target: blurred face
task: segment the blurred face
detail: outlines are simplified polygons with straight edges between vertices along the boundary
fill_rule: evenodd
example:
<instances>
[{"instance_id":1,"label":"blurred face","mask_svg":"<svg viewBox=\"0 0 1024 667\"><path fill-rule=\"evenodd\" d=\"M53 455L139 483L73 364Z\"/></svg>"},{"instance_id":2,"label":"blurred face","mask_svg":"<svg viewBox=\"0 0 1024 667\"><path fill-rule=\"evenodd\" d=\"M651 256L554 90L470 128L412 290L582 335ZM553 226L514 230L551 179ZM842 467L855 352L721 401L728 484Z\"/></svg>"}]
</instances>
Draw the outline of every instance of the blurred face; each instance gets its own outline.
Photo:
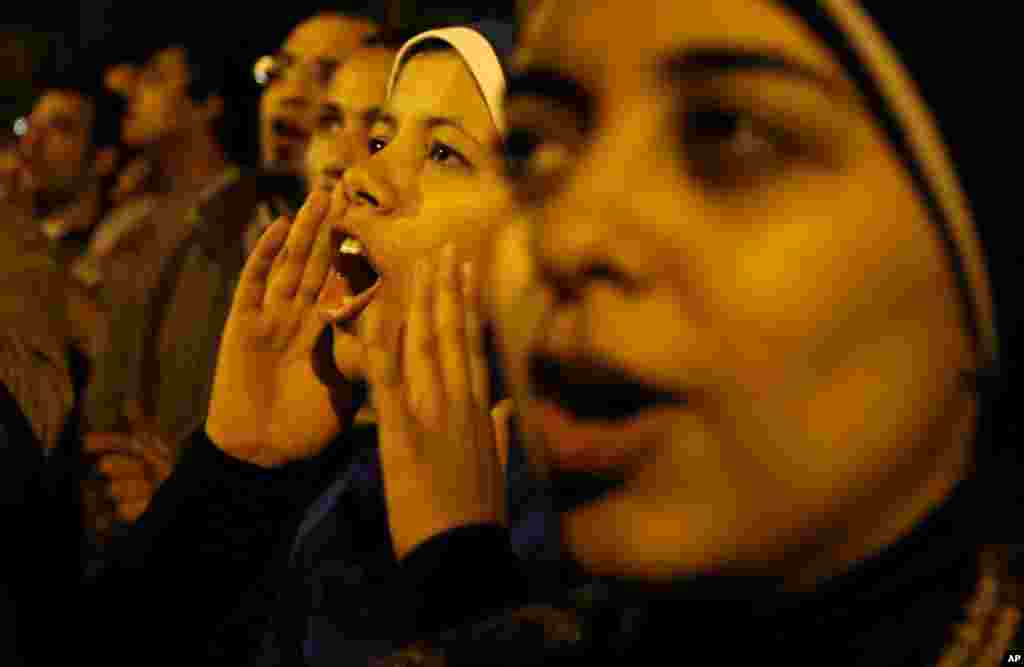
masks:
<instances>
[{"instance_id":1,"label":"blurred face","mask_svg":"<svg viewBox=\"0 0 1024 667\"><path fill-rule=\"evenodd\" d=\"M370 132L369 147L371 157L344 172L344 188L336 188L333 209L341 196L351 201L344 217L331 219L336 242L350 237L362 243L366 259L382 283L375 299L404 305L404 288L414 260L439 250L446 242L453 242L467 254L474 253L488 233L495 214L508 204L508 192L504 183L496 129L470 71L454 51L417 54L403 68L392 95Z\"/></svg>"},{"instance_id":2,"label":"blurred face","mask_svg":"<svg viewBox=\"0 0 1024 667\"><path fill-rule=\"evenodd\" d=\"M286 171L303 176L305 155L310 137L315 127L319 104L335 71L374 29L371 23L331 14L322 14L306 21L295 28L274 58L275 63L260 101L260 135L262 162L266 168Z\"/></svg>"},{"instance_id":3,"label":"blurred face","mask_svg":"<svg viewBox=\"0 0 1024 667\"><path fill-rule=\"evenodd\" d=\"M496 341L503 364L501 369L512 398L517 405L526 405L529 399L529 360L530 347L537 333L537 327L543 324L547 303L540 289L540 284L530 251L530 223L524 215L509 216L509 221L498 226L486 248L482 265L484 273L484 318L495 325Z\"/></svg>"},{"instance_id":4,"label":"blurred face","mask_svg":"<svg viewBox=\"0 0 1024 667\"><path fill-rule=\"evenodd\" d=\"M528 346L506 346L510 366L530 369L523 419L546 464L561 472L606 473L620 482L566 513L563 536L571 551L594 572L660 577L766 563L793 582L806 582L892 541L943 496L964 471L974 403L960 387L959 372L975 367L948 261L906 173L838 64L799 21L773 2L740 0L699 3L639 0L557 5L520 55L523 71L510 82L508 152L518 197L533 220L530 246L546 314ZM515 316L501 322L503 338L516 342Z\"/></svg>"},{"instance_id":5,"label":"blurred face","mask_svg":"<svg viewBox=\"0 0 1024 667\"><path fill-rule=\"evenodd\" d=\"M136 147L153 146L172 142L191 131L199 119L202 104L194 102L188 95L190 75L186 53L181 48L173 47L158 51L139 71L133 85L125 88L128 94L128 103L122 124L122 139L125 144Z\"/></svg>"},{"instance_id":6,"label":"blurred face","mask_svg":"<svg viewBox=\"0 0 1024 667\"><path fill-rule=\"evenodd\" d=\"M387 82L395 54L392 50L380 48L364 48L354 53L334 75L320 109L306 161L312 187L331 192L340 181L345 171L355 163L368 159L370 130L385 103Z\"/></svg>"},{"instance_id":7,"label":"blurred face","mask_svg":"<svg viewBox=\"0 0 1024 667\"><path fill-rule=\"evenodd\" d=\"M45 93L38 101L28 119L27 131L22 137L20 146L30 184L37 198L59 200L72 198L82 186L89 173L90 138L93 110L91 102L75 92L54 90Z\"/></svg>"},{"instance_id":8,"label":"blurred face","mask_svg":"<svg viewBox=\"0 0 1024 667\"><path fill-rule=\"evenodd\" d=\"M138 68L134 65L130 63L120 63L108 68L104 73L104 84L107 89L125 98L129 98L132 90L136 83L138 75Z\"/></svg>"}]
</instances>

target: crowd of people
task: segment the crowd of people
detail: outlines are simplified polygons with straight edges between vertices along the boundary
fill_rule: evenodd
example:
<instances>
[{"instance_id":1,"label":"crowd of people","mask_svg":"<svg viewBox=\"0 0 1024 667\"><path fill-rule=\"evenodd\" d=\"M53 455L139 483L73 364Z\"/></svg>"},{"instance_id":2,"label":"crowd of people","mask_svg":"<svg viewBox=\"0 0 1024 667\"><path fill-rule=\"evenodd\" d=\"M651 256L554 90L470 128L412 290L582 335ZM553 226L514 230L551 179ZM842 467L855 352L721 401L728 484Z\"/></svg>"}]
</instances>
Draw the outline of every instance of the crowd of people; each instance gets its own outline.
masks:
<instances>
[{"instance_id":1,"label":"crowd of people","mask_svg":"<svg viewBox=\"0 0 1024 667\"><path fill-rule=\"evenodd\" d=\"M358 665L563 665L638 662L977 666L1008 664L1024 654L1019 539L1016 270L1022 256L981 190L992 162L981 154L992 120L964 99L981 99L984 77L950 77L950 71L989 68L994 50L948 48L953 35L984 34L993 21L970 9L929 8L930 40L897 4L854 0L577 3L523 0L516 21L401 27L326 8L295 26L277 50L257 61L259 166L239 164L231 151L241 110L224 56L188 36L155 31L144 57L47 74L33 108L0 145L0 515L9 530L0 555L0 665L52 665L66 653L107 664Z\"/></svg>"}]
</instances>

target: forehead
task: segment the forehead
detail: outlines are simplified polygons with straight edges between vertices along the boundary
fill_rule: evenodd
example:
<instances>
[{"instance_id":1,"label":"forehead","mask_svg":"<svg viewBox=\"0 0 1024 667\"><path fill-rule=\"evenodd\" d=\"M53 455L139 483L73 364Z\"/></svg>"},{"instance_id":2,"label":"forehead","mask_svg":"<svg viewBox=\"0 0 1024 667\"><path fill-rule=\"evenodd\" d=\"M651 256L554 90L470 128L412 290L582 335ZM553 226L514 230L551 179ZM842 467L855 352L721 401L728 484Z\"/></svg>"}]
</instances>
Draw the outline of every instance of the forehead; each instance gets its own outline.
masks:
<instances>
[{"instance_id":1,"label":"forehead","mask_svg":"<svg viewBox=\"0 0 1024 667\"><path fill-rule=\"evenodd\" d=\"M713 2L680 2L676 0L613 0L606 2L586 2L576 3L546 2L544 14L530 27L528 42L524 44L518 59L522 66L549 66L572 72L585 83L600 88L614 79L616 90L629 80L639 81L669 54L700 46L731 47L779 52L831 76L842 77L839 66L806 25L778 2L767 0L717 0Z\"/></svg>"},{"instance_id":2,"label":"forehead","mask_svg":"<svg viewBox=\"0 0 1024 667\"><path fill-rule=\"evenodd\" d=\"M372 31L368 23L348 18L332 15L319 15L299 24L289 35L282 46L283 50L298 58L305 60L317 60L326 59L343 60L360 45L362 39Z\"/></svg>"},{"instance_id":3,"label":"forehead","mask_svg":"<svg viewBox=\"0 0 1024 667\"><path fill-rule=\"evenodd\" d=\"M469 69L456 52L447 50L438 52L428 52L415 55L404 64L398 77L391 97L388 101L388 108L396 114L425 117L438 116L456 119L479 139L481 135L485 138L495 131L486 103Z\"/></svg>"},{"instance_id":4,"label":"forehead","mask_svg":"<svg viewBox=\"0 0 1024 667\"><path fill-rule=\"evenodd\" d=\"M32 112L33 118L52 118L62 116L80 120L89 109L89 104L83 96L73 91L50 90L44 93L37 102Z\"/></svg>"},{"instance_id":5,"label":"forehead","mask_svg":"<svg viewBox=\"0 0 1024 667\"><path fill-rule=\"evenodd\" d=\"M358 108L381 105L385 102L387 81L395 55L395 51L373 48L375 49L361 49L355 52L333 76L328 92L329 99L342 106Z\"/></svg>"}]
</instances>

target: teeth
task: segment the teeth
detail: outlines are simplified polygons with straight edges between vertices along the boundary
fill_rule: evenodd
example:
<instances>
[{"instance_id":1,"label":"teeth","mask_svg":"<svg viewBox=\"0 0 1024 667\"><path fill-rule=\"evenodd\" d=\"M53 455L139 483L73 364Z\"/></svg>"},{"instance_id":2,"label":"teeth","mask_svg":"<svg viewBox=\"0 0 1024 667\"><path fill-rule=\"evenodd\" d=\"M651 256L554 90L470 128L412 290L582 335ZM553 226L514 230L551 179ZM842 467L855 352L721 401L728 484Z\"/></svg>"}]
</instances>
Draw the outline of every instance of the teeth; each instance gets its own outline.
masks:
<instances>
[{"instance_id":1,"label":"teeth","mask_svg":"<svg viewBox=\"0 0 1024 667\"><path fill-rule=\"evenodd\" d=\"M349 237L342 242L339 248L339 253L343 254L360 255L366 254L363 244L359 240Z\"/></svg>"}]
</instances>

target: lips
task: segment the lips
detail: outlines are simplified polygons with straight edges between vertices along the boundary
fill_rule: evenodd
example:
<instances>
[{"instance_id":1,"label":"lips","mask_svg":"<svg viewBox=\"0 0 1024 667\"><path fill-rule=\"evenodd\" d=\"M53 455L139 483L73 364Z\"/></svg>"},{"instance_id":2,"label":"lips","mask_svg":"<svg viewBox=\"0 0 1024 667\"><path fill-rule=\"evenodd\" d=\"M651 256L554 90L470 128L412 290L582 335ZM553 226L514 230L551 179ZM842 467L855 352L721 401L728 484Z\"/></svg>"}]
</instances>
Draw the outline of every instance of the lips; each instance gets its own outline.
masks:
<instances>
[{"instance_id":1,"label":"lips","mask_svg":"<svg viewBox=\"0 0 1024 667\"><path fill-rule=\"evenodd\" d=\"M645 411L664 406L686 406L686 394L661 389L634 377L624 371L603 363L580 359L568 361L537 354L532 357L530 363L530 375L535 394L566 412L571 418L582 421L617 422L636 417Z\"/></svg>"},{"instance_id":2,"label":"lips","mask_svg":"<svg viewBox=\"0 0 1024 667\"><path fill-rule=\"evenodd\" d=\"M601 472L554 470L549 473L547 479L547 487L553 510L558 513L565 513L600 499L625 485L626 477L615 472Z\"/></svg>"}]
</instances>

